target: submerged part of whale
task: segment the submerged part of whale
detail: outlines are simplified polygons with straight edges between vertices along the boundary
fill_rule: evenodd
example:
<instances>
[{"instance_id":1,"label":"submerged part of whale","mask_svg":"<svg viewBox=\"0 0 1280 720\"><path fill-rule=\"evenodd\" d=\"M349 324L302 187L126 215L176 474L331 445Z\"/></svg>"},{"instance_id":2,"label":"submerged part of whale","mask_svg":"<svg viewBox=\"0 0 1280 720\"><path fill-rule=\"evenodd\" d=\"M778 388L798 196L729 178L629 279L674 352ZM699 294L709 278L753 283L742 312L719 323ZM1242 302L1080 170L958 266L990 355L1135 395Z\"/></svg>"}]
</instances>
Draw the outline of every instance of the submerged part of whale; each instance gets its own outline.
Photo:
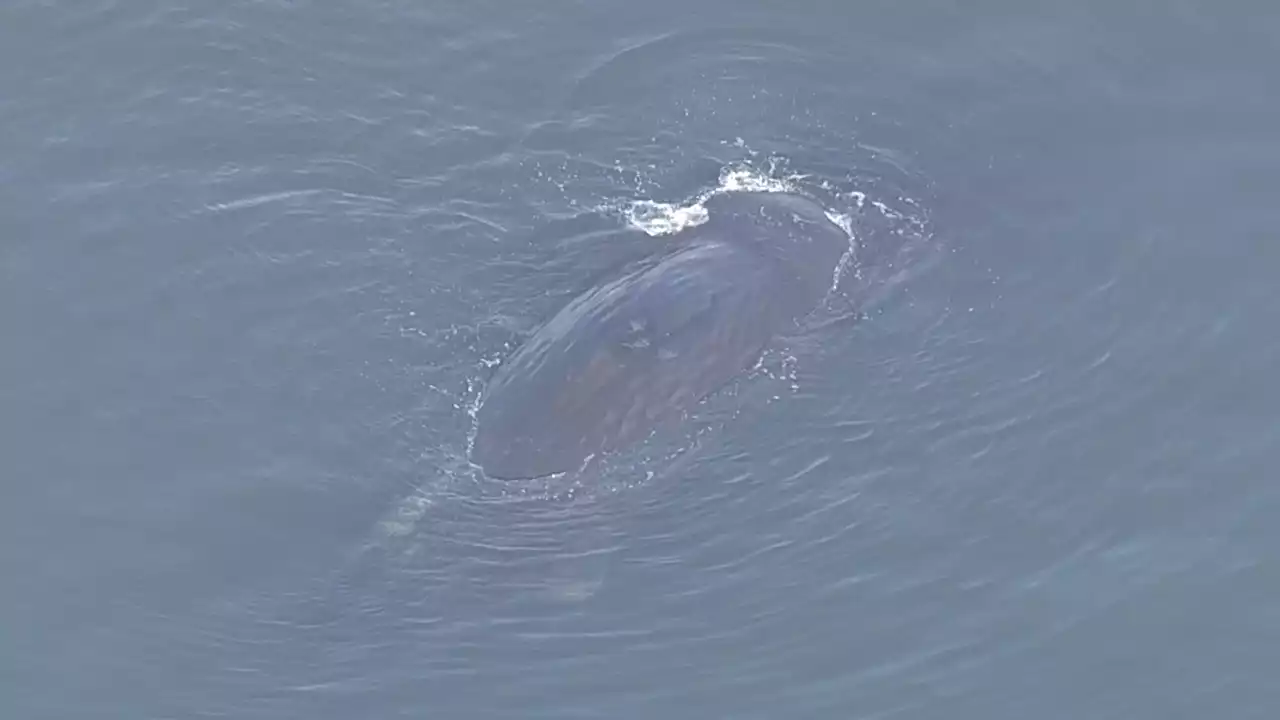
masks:
<instances>
[{"instance_id":1,"label":"submerged part of whale","mask_svg":"<svg viewBox=\"0 0 1280 720\"><path fill-rule=\"evenodd\" d=\"M707 221L673 236L668 254L646 266L577 297L537 331L497 371L482 395L472 456L491 478L531 478L578 469L591 456L621 449L647 436L657 425L675 418L753 364L776 334L814 309L830 290L836 266L849 248L849 236L813 201L795 194L771 192L730 192L706 200Z\"/></svg>"}]
</instances>

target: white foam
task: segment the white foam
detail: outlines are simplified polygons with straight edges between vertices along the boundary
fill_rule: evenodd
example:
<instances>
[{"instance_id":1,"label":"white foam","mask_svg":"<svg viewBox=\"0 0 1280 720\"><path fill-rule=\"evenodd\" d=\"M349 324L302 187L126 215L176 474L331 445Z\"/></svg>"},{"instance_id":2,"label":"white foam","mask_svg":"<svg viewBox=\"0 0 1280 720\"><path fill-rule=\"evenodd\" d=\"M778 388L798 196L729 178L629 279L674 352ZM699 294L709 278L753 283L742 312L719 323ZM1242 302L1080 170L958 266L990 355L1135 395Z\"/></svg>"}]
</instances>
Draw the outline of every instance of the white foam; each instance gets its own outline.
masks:
<instances>
[{"instance_id":1,"label":"white foam","mask_svg":"<svg viewBox=\"0 0 1280 720\"><path fill-rule=\"evenodd\" d=\"M646 200L633 202L626 213L629 224L651 236L657 237L676 233L686 228L700 225L707 221L707 212L700 202L685 206Z\"/></svg>"},{"instance_id":2,"label":"white foam","mask_svg":"<svg viewBox=\"0 0 1280 720\"><path fill-rule=\"evenodd\" d=\"M795 189L791 179L777 178L750 167L733 167L722 170L717 186L697 197L690 204L683 205L646 200L633 201L627 208L625 214L629 224L651 236L656 237L674 234L684 229L697 226L706 222L708 214L704 204L711 196L731 192L789 192Z\"/></svg>"},{"instance_id":3,"label":"white foam","mask_svg":"<svg viewBox=\"0 0 1280 720\"><path fill-rule=\"evenodd\" d=\"M794 186L789 180L771 177L751 168L740 167L726 169L721 173L719 186L711 193L716 194L727 192L788 192L794 190Z\"/></svg>"}]
</instances>

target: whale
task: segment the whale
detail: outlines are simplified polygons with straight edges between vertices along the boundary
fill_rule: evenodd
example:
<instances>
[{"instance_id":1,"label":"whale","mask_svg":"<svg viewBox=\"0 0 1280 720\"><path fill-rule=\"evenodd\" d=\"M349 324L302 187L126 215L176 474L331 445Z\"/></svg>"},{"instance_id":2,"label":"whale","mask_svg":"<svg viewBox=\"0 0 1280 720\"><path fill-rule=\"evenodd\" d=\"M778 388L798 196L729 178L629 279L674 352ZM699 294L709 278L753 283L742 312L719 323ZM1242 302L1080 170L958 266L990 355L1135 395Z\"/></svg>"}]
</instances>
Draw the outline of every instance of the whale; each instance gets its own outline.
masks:
<instances>
[{"instance_id":1,"label":"whale","mask_svg":"<svg viewBox=\"0 0 1280 720\"><path fill-rule=\"evenodd\" d=\"M817 308L832 289L837 268L852 244L849 234L834 222L817 201L791 191L726 191L705 199L706 220L673 234L662 253L574 298L530 335L494 372L479 395L470 459L493 479L528 479L576 471L594 459L626 448L649 436L655 429L684 417L695 405L755 365L772 340L796 326Z\"/></svg>"}]
</instances>

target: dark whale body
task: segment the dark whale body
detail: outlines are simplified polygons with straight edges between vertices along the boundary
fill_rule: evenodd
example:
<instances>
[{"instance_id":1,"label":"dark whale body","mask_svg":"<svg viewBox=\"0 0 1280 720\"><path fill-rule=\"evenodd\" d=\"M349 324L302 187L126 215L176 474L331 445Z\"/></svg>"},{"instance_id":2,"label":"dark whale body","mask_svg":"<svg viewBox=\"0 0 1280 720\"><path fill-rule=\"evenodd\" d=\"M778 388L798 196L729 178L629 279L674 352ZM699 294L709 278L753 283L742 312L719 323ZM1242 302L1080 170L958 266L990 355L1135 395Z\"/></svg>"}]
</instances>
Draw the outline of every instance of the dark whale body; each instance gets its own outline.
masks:
<instances>
[{"instance_id":1,"label":"dark whale body","mask_svg":"<svg viewBox=\"0 0 1280 720\"><path fill-rule=\"evenodd\" d=\"M819 204L792 193L730 192L706 200L707 220L672 237L668 255L578 297L542 326L496 373L488 384L479 406L472 459L494 478L531 478L578 469L592 455L618 450L647 436L657 425L677 417L757 361L770 339L813 310L830 290L836 266L849 247L849 236L829 219Z\"/></svg>"}]
</instances>

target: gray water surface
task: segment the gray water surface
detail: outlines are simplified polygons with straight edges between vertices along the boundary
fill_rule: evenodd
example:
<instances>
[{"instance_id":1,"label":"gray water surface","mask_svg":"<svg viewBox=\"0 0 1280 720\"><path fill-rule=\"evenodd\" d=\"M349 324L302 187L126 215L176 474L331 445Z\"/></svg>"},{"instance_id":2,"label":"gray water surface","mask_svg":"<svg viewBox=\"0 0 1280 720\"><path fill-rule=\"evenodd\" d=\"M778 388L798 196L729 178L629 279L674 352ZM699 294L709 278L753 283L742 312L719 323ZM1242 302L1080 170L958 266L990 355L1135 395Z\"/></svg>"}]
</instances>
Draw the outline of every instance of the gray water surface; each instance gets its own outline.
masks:
<instances>
[{"instance_id":1,"label":"gray water surface","mask_svg":"<svg viewBox=\"0 0 1280 720\"><path fill-rule=\"evenodd\" d=\"M1280 715L1280 634L1276 462L1280 457L1280 93L1280 6L1264 2L890 3L588 2L235 2L10 2L0 12L0 408L0 634L0 716L7 718L1125 718L1273 718ZM595 488L503 488L467 466L475 403L494 367L558 307L663 242L626 226L638 206L686 203L738 174L797 182L853 218L866 247L926 240L937 255L885 283L863 320L780 341L757 371L716 396L685 426L617 462Z\"/></svg>"}]
</instances>

